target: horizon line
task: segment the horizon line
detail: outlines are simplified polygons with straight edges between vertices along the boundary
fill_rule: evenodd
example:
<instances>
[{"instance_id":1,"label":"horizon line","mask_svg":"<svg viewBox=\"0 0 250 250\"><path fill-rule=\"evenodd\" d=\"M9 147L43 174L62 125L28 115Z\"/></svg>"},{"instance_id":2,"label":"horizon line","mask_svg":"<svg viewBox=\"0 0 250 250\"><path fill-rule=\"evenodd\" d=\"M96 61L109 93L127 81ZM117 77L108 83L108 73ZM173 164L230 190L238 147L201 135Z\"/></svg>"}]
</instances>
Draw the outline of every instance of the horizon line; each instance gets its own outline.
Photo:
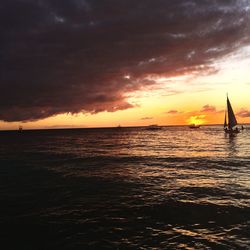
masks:
<instances>
[{"instance_id":1,"label":"horizon line","mask_svg":"<svg viewBox=\"0 0 250 250\"><path fill-rule=\"evenodd\" d=\"M119 125L117 126L113 126L95 127L69 127L45 128L31 128L27 129L23 128L23 131L38 131L45 130L43 131L50 130L65 130L90 129L103 129L122 128L134 128L147 127L151 125L147 125L129 126L125 126ZM180 124L178 125L157 125L160 127L187 127L191 124ZM200 127L205 126L223 126L223 123L217 123L213 124L200 124ZM17 131L18 131L18 127L17 129L0 129L0 132ZM237 125L250 125L250 123L241 123Z\"/></svg>"}]
</instances>

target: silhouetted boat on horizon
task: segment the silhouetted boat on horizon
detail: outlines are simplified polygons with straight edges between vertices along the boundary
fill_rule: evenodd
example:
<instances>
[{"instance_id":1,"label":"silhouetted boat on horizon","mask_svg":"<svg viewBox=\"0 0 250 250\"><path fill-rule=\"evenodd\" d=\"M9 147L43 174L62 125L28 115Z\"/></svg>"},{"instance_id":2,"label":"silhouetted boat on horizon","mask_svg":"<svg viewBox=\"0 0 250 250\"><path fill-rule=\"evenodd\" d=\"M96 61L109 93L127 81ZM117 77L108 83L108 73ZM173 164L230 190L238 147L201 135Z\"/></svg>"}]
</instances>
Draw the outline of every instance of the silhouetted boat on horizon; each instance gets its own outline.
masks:
<instances>
[{"instance_id":1,"label":"silhouetted boat on horizon","mask_svg":"<svg viewBox=\"0 0 250 250\"><path fill-rule=\"evenodd\" d=\"M162 128L156 124L151 124L153 125L150 125L145 129L150 130L159 130Z\"/></svg>"},{"instance_id":2,"label":"silhouetted boat on horizon","mask_svg":"<svg viewBox=\"0 0 250 250\"><path fill-rule=\"evenodd\" d=\"M231 134L235 134L240 133L240 131L237 126L237 124L238 124L234 113L230 102L227 94L227 108L225 112L224 127L225 134L226 133Z\"/></svg>"},{"instance_id":3,"label":"silhouetted boat on horizon","mask_svg":"<svg viewBox=\"0 0 250 250\"><path fill-rule=\"evenodd\" d=\"M195 124L191 124L190 123L189 128L194 129L200 128L200 125Z\"/></svg>"},{"instance_id":4,"label":"silhouetted boat on horizon","mask_svg":"<svg viewBox=\"0 0 250 250\"><path fill-rule=\"evenodd\" d=\"M23 127L20 125L18 129L18 131L20 134L23 130Z\"/></svg>"}]
</instances>

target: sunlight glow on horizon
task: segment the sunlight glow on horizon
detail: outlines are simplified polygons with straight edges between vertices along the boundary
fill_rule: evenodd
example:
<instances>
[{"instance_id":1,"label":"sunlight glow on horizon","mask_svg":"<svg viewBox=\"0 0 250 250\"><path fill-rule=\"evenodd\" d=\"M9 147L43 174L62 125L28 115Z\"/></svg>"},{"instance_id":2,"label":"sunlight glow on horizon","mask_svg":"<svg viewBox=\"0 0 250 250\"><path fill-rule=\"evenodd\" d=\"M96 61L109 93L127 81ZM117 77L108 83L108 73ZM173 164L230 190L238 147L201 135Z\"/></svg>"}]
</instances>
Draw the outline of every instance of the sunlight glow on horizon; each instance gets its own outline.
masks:
<instances>
[{"instance_id":1,"label":"sunlight glow on horizon","mask_svg":"<svg viewBox=\"0 0 250 250\"><path fill-rule=\"evenodd\" d=\"M195 116L191 116L187 121L189 125L190 124L200 125L204 124L206 120L205 119L206 115L199 115Z\"/></svg>"},{"instance_id":2,"label":"sunlight glow on horizon","mask_svg":"<svg viewBox=\"0 0 250 250\"><path fill-rule=\"evenodd\" d=\"M131 93L127 100L136 107L125 110L113 112L105 112L94 114L79 114L77 115L63 114L36 121L22 123L18 122L0 122L0 129L16 129L21 124L28 129L64 128L75 127L114 127L119 125L124 126L141 126L153 124L166 125L186 125L191 123L200 124L222 124L224 115L226 93L228 92L235 113L239 112L241 109L250 110L250 101L249 97L250 89L250 76L248 72L250 67L250 46L213 63L218 67L219 71L208 75L183 75L171 77L155 77L153 80L157 83L148 89L147 88ZM202 111L202 107L206 105L211 105L216 107L216 112L207 113ZM239 123L250 123L250 117L238 117ZM176 110L175 115L167 112L171 110ZM128 81L130 78L130 74L124 76Z\"/></svg>"}]
</instances>

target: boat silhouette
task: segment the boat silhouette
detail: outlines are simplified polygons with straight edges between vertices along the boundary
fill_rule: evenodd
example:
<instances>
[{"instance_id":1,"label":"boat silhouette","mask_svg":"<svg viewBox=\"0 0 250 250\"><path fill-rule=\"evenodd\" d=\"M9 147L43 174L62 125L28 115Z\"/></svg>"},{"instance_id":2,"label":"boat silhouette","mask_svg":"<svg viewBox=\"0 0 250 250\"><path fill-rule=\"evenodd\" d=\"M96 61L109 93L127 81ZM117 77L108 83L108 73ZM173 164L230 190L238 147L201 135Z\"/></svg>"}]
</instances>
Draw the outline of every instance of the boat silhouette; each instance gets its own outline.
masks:
<instances>
[{"instance_id":1,"label":"boat silhouette","mask_svg":"<svg viewBox=\"0 0 250 250\"><path fill-rule=\"evenodd\" d=\"M148 128L145 129L150 130L159 130L162 128L156 124L153 124L146 127Z\"/></svg>"},{"instance_id":2,"label":"boat silhouette","mask_svg":"<svg viewBox=\"0 0 250 250\"><path fill-rule=\"evenodd\" d=\"M239 128L237 127L237 123L238 124L233 110L229 99L227 94L227 108L225 112L224 125L224 129L225 133L232 134L236 134L240 132Z\"/></svg>"},{"instance_id":3,"label":"boat silhouette","mask_svg":"<svg viewBox=\"0 0 250 250\"><path fill-rule=\"evenodd\" d=\"M200 125L195 124L191 124L190 123L189 128L194 129L200 128Z\"/></svg>"}]
</instances>

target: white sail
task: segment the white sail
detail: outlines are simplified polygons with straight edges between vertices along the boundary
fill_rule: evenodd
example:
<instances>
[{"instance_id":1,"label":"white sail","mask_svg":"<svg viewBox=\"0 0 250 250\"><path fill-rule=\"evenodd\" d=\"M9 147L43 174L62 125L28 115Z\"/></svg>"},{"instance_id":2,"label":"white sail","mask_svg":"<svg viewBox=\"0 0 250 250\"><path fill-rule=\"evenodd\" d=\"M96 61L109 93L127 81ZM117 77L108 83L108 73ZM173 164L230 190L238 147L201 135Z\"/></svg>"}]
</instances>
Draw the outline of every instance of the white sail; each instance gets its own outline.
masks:
<instances>
[{"instance_id":1,"label":"white sail","mask_svg":"<svg viewBox=\"0 0 250 250\"><path fill-rule=\"evenodd\" d=\"M228 118L228 128L231 129L235 126L237 125L237 121L235 116L230 102L227 96L227 102Z\"/></svg>"}]
</instances>

